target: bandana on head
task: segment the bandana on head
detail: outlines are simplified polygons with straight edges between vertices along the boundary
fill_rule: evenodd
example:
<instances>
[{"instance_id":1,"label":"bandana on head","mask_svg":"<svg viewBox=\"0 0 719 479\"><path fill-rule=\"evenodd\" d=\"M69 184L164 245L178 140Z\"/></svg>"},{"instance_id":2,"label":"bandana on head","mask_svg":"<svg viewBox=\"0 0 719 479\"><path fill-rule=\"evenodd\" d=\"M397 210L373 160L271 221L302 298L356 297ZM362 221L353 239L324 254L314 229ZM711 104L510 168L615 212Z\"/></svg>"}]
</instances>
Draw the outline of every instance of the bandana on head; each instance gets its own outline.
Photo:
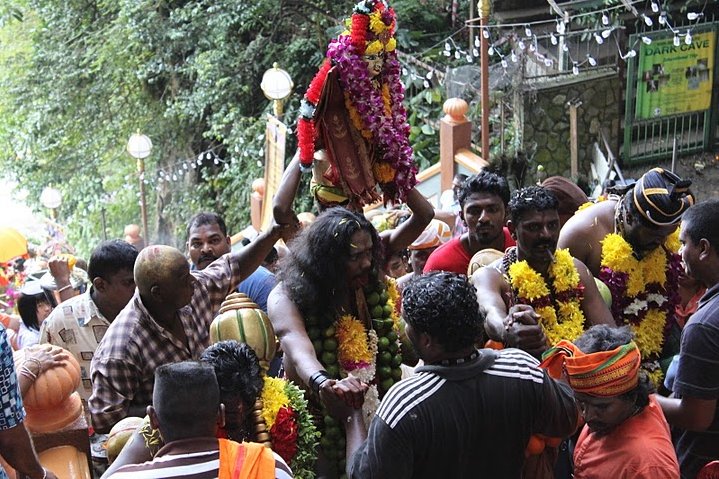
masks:
<instances>
[{"instance_id":1,"label":"bandana on head","mask_svg":"<svg viewBox=\"0 0 719 479\"><path fill-rule=\"evenodd\" d=\"M444 221L433 219L413 243L409 247L410 250L419 250L437 247L445 243L451 239L451 233L450 228Z\"/></svg>"},{"instance_id":2,"label":"bandana on head","mask_svg":"<svg viewBox=\"0 0 719 479\"><path fill-rule=\"evenodd\" d=\"M609 351L602 351L588 354L584 353L570 341L562 340L554 347L545 352L540 367L547 369L550 376L557 378L561 376L562 371L566 371L570 385L574 391L595 396L608 397L617 396L633 390L638 384L638 376L641 359L640 351L633 341Z\"/></svg>"},{"instance_id":3,"label":"bandana on head","mask_svg":"<svg viewBox=\"0 0 719 479\"><path fill-rule=\"evenodd\" d=\"M684 180L672 172L659 168L654 168L643 175L635 185L631 194L634 205L645 221L657 226L664 226L676 224L680 221L683 214L695 201L695 197L689 189L692 180Z\"/></svg>"}]
</instances>

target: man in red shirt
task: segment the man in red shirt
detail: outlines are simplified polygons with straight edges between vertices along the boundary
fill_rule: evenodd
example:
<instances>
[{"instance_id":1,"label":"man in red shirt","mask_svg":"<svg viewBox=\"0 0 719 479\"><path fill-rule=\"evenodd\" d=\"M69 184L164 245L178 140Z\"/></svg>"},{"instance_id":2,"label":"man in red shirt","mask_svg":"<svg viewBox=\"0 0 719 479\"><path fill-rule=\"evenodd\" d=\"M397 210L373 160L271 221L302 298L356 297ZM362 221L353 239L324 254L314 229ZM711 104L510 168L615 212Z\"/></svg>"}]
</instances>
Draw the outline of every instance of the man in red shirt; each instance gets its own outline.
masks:
<instances>
[{"instance_id":1,"label":"man in red shirt","mask_svg":"<svg viewBox=\"0 0 719 479\"><path fill-rule=\"evenodd\" d=\"M506 209L510 194L509 188L506 179L494 173L487 171L483 171L468 178L461 186L458 197L461 208L460 215L467 227L467 232L441 246L430 255L424 268L424 272L441 270L462 274L466 274L470 260L474 254L483 249L492 248L503 252L506 248L516 245L506 226Z\"/></svg>"}]
</instances>

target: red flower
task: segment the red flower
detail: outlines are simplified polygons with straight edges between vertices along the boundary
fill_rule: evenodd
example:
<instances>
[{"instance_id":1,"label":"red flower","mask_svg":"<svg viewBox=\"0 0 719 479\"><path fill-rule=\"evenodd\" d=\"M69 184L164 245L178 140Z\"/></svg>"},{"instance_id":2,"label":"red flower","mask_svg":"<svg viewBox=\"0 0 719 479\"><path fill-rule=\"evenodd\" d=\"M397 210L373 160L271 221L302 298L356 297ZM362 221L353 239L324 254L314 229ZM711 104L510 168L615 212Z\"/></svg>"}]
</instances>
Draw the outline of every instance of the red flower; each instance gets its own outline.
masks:
<instances>
[{"instance_id":1,"label":"red flower","mask_svg":"<svg viewBox=\"0 0 719 479\"><path fill-rule=\"evenodd\" d=\"M277 414L275 422L270 430L270 434L273 446L273 451L279 455L289 464L295 456L297 452L298 428L296 413L291 409L287 407L282 407Z\"/></svg>"},{"instance_id":2,"label":"red flower","mask_svg":"<svg viewBox=\"0 0 719 479\"><path fill-rule=\"evenodd\" d=\"M366 37L370 22L369 16L362 14L353 14L351 18L352 19L351 32L351 38L352 44L360 55L364 54L366 46Z\"/></svg>"}]
</instances>

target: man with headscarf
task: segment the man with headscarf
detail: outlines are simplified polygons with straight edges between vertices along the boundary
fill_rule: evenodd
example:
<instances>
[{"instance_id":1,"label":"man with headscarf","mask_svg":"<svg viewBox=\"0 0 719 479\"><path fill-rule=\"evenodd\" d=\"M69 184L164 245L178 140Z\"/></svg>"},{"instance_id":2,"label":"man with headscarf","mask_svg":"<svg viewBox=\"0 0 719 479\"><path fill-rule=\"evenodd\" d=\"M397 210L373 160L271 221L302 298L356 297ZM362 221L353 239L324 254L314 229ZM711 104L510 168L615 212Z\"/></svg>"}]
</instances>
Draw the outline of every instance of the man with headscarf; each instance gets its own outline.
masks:
<instances>
[{"instance_id":1,"label":"man with headscarf","mask_svg":"<svg viewBox=\"0 0 719 479\"><path fill-rule=\"evenodd\" d=\"M558 212L560 220L560 228L573 216L580 206L590 201L587 196L577 184L566 178L559 176L553 176L544 180L541 184L541 186L552 192L558 200L559 204Z\"/></svg>"},{"instance_id":2,"label":"man with headscarf","mask_svg":"<svg viewBox=\"0 0 719 479\"><path fill-rule=\"evenodd\" d=\"M653 380L657 382L668 365L668 359L678 352L679 329L674 318L678 277L681 269L678 253L679 244L676 232L683 214L696 200L689 188L691 181L682 179L668 170L654 168L645 173L630 190L620 197L613 197L580 211L570 218L560 233L558 247L568 249L573 256L583 262L595 276L606 284L612 295L611 310L617 324L631 324L644 360L644 366L651 374Z\"/></svg>"},{"instance_id":3,"label":"man with headscarf","mask_svg":"<svg viewBox=\"0 0 719 479\"><path fill-rule=\"evenodd\" d=\"M599 324L591 328L574 342L563 340L545 353L542 366L548 369L551 377L561 377L564 373L574 392L575 399L586 424L581 432L574 450L574 478L579 479L606 477L631 477L635 479L679 478L679 468L671 439L669 428L659 405L651 394L653 388L648 378L640 369L641 356L629 327L615 328Z\"/></svg>"},{"instance_id":4,"label":"man with headscarf","mask_svg":"<svg viewBox=\"0 0 719 479\"><path fill-rule=\"evenodd\" d=\"M434 218L430 223L417 238L408 248L410 252L409 259L412 271L398 279L398 287L402 288L410 280L422 274L424 266L430 254L443 244L449 241L452 235L450 227L444 222Z\"/></svg>"}]
</instances>

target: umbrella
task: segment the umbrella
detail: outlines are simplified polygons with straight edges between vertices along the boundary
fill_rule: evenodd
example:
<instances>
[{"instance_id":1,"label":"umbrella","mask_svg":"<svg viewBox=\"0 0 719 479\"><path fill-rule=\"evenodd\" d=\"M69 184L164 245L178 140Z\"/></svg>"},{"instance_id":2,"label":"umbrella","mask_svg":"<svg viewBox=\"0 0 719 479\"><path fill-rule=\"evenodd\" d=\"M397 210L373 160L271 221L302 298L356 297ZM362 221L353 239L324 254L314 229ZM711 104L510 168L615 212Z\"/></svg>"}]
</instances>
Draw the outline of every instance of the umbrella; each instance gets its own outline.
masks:
<instances>
[{"instance_id":1,"label":"umbrella","mask_svg":"<svg viewBox=\"0 0 719 479\"><path fill-rule=\"evenodd\" d=\"M7 262L19 256L25 255L27 252L27 240L23 235L13 228L9 227L0 227L0 262Z\"/></svg>"}]
</instances>

